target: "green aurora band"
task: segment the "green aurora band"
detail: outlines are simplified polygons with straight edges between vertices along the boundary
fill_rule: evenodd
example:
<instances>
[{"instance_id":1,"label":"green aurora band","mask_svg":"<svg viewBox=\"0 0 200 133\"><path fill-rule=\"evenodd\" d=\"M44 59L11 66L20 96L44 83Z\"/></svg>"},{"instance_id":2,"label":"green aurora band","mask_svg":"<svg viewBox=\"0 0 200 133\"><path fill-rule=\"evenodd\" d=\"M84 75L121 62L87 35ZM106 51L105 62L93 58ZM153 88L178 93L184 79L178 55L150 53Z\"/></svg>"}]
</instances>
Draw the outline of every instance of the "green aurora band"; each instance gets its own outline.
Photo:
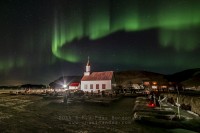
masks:
<instances>
[{"instance_id":1,"label":"green aurora band","mask_svg":"<svg viewBox=\"0 0 200 133\"><path fill-rule=\"evenodd\" d=\"M148 1L142 0L138 1L128 0L117 0L113 1L105 0L100 0L96 1L86 0L84 4L80 1L77 3L72 3L72 6L66 7L68 10L62 9L57 12L55 16L53 37L52 44L52 51L55 56L70 62L77 62L81 60L81 57L77 56L76 52L69 49L65 50L61 49L65 45L69 45L73 40L82 38L87 37L92 40L98 39L115 32L120 30L129 31L138 31L151 29L155 28L159 29L159 34L158 32L159 39L158 41L163 48L168 47L173 47L176 51L182 50L190 52L199 46L200 41L199 37L200 33L196 30L200 28L200 1L194 0L187 0L185 1L181 0L173 1L175 0L160 1L162 0L154 1Z\"/></svg>"},{"instance_id":2,"label":"green aurora band","mask_svg":"<svg viewBox=\"0 0 200 133\"><path fill-rule=\"evenodd\" d=\"M12 59L11 58L4 60L5 59L0 59L1 60L0 63L0 73L2 71L6 72L10 70L11 68L16 67L21 67L25 65L25 60L22 58Z\"/></svg>"}]
</instances>

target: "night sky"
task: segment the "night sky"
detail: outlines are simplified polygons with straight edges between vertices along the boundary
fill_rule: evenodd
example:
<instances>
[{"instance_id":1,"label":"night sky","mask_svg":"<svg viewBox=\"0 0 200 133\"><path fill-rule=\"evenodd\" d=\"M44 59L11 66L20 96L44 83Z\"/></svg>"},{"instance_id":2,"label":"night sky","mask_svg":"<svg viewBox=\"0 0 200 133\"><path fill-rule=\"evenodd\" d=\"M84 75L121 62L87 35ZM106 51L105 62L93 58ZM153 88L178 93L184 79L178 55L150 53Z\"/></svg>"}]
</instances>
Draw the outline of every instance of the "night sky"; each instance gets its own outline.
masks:
<instances>
[{"instance_id":1,"label":"night sky","mask_svg":"<svg viewBox=\"0 0 200 133\"><path fill-rule=\"evenodd\" d=\"M200 67L200 0L0 0L0 85L18 85L26 83L40 83L47 84L52 81L63 75L82 75L84 71L88 55L90 58L92 71L106 71L111 70L115 71L132 70L143 70L156 72L166 74L171 74L185 69L196 68Z\"/></svg>"}]
</instances>

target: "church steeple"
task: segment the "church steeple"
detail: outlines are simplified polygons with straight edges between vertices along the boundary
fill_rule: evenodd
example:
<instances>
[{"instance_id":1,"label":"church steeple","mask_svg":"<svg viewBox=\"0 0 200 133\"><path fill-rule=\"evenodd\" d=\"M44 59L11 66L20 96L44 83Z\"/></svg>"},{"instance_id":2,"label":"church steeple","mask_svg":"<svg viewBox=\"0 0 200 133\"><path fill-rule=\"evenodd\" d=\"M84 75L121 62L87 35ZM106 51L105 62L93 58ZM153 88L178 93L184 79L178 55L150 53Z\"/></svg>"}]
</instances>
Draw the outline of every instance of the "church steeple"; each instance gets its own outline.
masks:
<instances>
[{"instance_id":1,"label":"church steeple","mask_svg":"<svg viewBox=\"0 0 200 133\"><path fill-rule=\"evenodd\" d=\"M88 55L88 60L86 66L86 71L84 72L84 76L89 76L90 74L90 64L89 57Z\"/></svg>"},{"instance_id":2,"label":"church steeple","mask_svg":"<svg viewBox=\"0 0 200 133\"><path fill-rule=\"evenodd\" d=\"M87 67L88 66L90 66L89 57L88 55Z\"/></svg>"}]
</instances>

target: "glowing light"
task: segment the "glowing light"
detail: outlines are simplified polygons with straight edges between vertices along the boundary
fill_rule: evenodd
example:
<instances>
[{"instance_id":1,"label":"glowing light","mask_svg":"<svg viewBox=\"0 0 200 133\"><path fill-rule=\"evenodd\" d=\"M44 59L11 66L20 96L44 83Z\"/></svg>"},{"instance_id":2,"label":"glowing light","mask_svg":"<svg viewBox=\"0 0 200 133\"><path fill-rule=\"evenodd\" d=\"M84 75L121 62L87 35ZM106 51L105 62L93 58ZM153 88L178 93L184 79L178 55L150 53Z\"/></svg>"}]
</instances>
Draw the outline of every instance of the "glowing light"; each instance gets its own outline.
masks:
<instances>
[{"instance_id":1,"label":"glowing light","mask_svg":"<svg viewBox=\"0 0 200 133\"><path fill-rule=\"evenodd\" d=\"M152 104L148 104L149 107L155 107L155 104L151 103Z\"/></svg>"},{"instance_id":2,"label":"glowing light","mask_svg":"<svg viewBox=\"0 0 200 133\"><path fill-rule=\"evenodd\" d=\"M63 88L66 88L68 86L65 84L64 83Z\"/></svg>"},{"instance_id":3,"label":"glowing light","mask_svg":"<svg viewBox=\"0 0 200 133\"><path fill-rule=\"evenodd\" d=\"M153 85L156 85L157 83L158 82L153 82Z\"/></svg>"}]
</instances>

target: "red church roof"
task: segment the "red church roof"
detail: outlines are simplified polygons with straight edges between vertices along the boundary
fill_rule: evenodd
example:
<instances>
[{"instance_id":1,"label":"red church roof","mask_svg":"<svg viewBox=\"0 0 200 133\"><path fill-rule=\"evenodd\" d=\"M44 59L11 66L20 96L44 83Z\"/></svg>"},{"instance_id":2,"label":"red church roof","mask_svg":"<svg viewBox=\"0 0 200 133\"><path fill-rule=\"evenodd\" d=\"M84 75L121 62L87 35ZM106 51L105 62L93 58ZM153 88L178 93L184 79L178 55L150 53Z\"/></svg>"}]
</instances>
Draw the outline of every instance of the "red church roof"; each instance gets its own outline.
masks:
<instances>
[{"instance_id":1,"label":"red church roof","mask_svg":"<svg viewBox=\"0 0 200 133\"><path fill-rule=\"evenodd\" d=\"M79 86L80 83L74 82L72 84L71 82L69 86Z\"/></svg>"},{"instance_id":2,"label":"red church roof","mask_svg":"<svg viewBox=\"0 0 200 133\"><path fill-rule=\"evenodd\" d=\"M105 72L93 72L91 75L87 76L82 76L84 77L80 80L83 81L87 81L102 80L112 80L113 75L113 71L107 71Z\"/></svg>"}]
</instances>

